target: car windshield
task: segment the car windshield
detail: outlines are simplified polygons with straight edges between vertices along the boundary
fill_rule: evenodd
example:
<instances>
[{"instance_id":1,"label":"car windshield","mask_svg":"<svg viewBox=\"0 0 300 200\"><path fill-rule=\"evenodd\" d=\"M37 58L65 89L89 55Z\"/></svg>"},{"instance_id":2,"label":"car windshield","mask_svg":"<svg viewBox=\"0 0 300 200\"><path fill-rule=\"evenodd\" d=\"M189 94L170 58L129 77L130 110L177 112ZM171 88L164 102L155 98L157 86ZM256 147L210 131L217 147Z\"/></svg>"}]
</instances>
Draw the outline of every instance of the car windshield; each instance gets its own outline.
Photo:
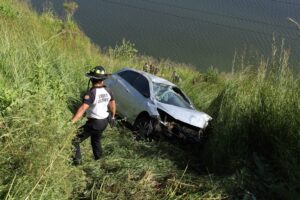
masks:
<instances>
[{"instance_id":1,"label":"car windshield","mask_svg":"<svg viewBox=\"0 0 300 200\"><path fill-rule=\"evenodd\" d=\"M168 104L184 108L191 109L192 109L192 107L188 100L182 93L180 90L180 89L170 85L159 83L157 83L153 82L153 88L155 99L162 103Z\"/></svg>"}]
</instances>

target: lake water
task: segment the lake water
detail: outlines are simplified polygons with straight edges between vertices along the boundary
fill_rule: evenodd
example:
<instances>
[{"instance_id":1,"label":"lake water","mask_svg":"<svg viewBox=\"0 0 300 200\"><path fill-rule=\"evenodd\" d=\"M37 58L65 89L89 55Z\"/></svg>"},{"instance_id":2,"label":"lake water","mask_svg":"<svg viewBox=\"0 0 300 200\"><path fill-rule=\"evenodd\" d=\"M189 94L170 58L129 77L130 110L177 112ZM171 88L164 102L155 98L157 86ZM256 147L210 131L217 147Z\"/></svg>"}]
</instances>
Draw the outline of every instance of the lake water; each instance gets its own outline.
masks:
<instances>
[{"instance_id":1,"label":"lake water","mask_svg":"<svg viewBox=\"0 0 300 200\"><path fill-rule=\"evenodd\" d=\"M275 34L278 40L285 38L286 47L290 48L293 66L300 62L300 31L295 24L291 23L287 18L292 18L300 22L300 0L294 0L88 0L76 1L79 7L74 16L75 19L85 33L97 44L102 47L113 46L124 38L133 42L140 53L158 58L169 58L174 61L192 64L202 71L212 65L222 71L230 71L235 52L240 54L245 51L253 51L269 56L271 47L273 34ZM32 4L38 11L42 11L45 4L51 2L57 14L63 16L62 0L31 0Z\"/></svg>"}]
</instances>

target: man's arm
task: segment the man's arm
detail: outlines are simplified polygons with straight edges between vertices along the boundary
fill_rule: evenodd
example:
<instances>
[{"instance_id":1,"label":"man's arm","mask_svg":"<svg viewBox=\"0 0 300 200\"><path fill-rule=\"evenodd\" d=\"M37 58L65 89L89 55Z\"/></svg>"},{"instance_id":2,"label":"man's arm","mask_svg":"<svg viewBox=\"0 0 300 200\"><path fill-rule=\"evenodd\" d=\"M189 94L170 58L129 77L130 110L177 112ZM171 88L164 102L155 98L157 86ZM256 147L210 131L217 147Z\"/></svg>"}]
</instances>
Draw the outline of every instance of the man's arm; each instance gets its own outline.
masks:
<instances>
[{"instance_id":1,"label":"man's arm","mask_svg":"<svg viewBox=\"0 0 300 200\"><path fill-rule=\"evenodd\" d=\"M115 100L111 100L109 103L109 109L112 114L112 118L115 118L116 110L116 105Z\"/></svg>"},{"instance_id":2,"label":"man's arm","mask_svg":"<svg viewBox=\"0 0 300 200\"><path fill-rule=\"evenodd\" d=\"M83 115L85 112L89 107L89 105L85 103L83 103L78 109L75 115L74 115L72 119L72 123L74 123L78 121Z\"/></svg>"}]
</instances>

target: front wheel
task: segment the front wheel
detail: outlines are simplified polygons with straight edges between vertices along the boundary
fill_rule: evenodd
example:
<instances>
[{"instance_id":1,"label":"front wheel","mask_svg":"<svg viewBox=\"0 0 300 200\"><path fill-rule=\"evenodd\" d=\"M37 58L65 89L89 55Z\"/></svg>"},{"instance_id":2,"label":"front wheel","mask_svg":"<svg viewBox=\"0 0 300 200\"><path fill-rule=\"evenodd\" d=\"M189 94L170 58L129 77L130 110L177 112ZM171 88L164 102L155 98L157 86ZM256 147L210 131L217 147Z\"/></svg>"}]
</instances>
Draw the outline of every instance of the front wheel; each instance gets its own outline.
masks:
<instances>
[{"instance_id":1,"label":"front wheel","mask_svg":"<svg viewBox=\"0 0 300 200\"><path fill-rule=\"evenodd\" d=\"M140 116L136 121L134 127L135 131L137 134L137 139L151 140L151 135L152 135L154 130L153 126L153 122L150 118L145 116Z\"/></svg>"}]
</instances>

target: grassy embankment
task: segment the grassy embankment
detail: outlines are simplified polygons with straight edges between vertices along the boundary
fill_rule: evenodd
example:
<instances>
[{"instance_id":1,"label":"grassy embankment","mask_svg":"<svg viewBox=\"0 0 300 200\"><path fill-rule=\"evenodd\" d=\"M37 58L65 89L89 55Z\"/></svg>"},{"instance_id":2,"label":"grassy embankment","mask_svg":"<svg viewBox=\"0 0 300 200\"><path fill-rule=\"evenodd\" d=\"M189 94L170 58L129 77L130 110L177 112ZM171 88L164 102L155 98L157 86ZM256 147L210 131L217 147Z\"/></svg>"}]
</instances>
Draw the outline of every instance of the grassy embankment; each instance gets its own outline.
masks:
<instances>
[{"instance_id":1,"label":"grassy embankment","mask_svg":"<svg viewBox=\"0 0 300 200\"><path fill-rule=\"evenodd\" d=\"M288 52L274 47L273 52L269 59L261 59L256 63L251 61L236 62L236 68L244 69L231 74L219 74L214 69L202 74L186 66L165 61L156 61L151 58L136 56L133 48L129 43L105 52L96 47L86 38L72 21L61 21L48 12L40 16L31 11L26 5L8 0L1 0L0 5L0 164L0 199L113 199L203 199L207 198L222 199L228 198L261 199L299 199L300 111L300 96L299 79L288 69ZM108 129L103 140L105 157L99 162L93 162L88 141L83 144L84 164L78 168L70 165L71 146L70 142L77 128L69 123L72 114L72 110L79 100L80 93L85 90L87 81L83 75L90 67L99 64L105 66L110 73L123 66L136 66L140 68L147 60L153 60L161 70L161 75L169 79L174 66L183 80L179 85L186 91L198 108L205 111L214 117L211 136L199 155L185 151L167 142L149 143L134 141L131 133L125 130Z\"/></svg>"}]
</instances>

